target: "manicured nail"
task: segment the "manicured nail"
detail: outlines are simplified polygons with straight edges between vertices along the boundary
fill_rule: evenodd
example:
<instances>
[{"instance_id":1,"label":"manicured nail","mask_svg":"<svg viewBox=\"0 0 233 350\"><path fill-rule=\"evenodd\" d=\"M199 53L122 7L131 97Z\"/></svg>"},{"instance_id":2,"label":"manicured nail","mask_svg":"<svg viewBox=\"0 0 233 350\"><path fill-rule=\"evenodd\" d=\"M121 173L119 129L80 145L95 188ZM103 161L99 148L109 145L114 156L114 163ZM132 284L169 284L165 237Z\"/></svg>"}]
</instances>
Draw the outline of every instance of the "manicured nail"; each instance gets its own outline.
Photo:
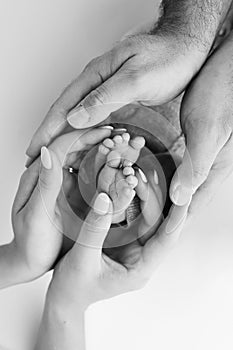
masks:
<instances>
[{"instance_id":1,"label":"manicured nail","mask_svg":"<svg viewBox=\"0 0 233 350\"><path fill-rule=\"evenodd\" d=\"M115 128L114 131L119 132L125 132L128 130L124 128Z\"/></svg>"},{"instance_id":2,"label":"manicured nail","mask_svg":"<svg viewBox=\"0 0 233 350\"><path fill-rule=\"evenodd\" d=\"M138 169L140 175L143 182L146 183L148 182L146 177L142 170L140 169Z\"/></svg>"},{"instance_id":3,"label":"manicured nail","mask_svg":"<svg viewBox=\"0 0 233 350\"><path fill-rule=\"evenodd\" d=\"M84 106L78 106L68 114L67 120L70 125L75 128L81 128L87 124L90 120L90 116L87 112L83 107Z\"/></svg>"},{"instance_id":4,"label":"manicured nail","mask_svg":"<svg viewBox=\"0 0 233 350\"><path fill-rule=\"evenodd\" d=\"M34 160L30 157L28 157L26 161L25 166L27 168L30 166L33 161Z\"/></svg>"},{"instance_id":5,"label":"manicured nail","mask_svg":"<svg viewBox=\"0 0 233 350\"><path fill-rule=\"evenodd\" d=\"M157 186L159 184L159 180L157 171L155 169L154 172L154 181Z\"/></svg>"},{"instance_id":6,"label":"manicured nail","mask_svg":"<svg viewBox=\"0 0 233 350\"><path fill-rule=\"evenodd\" d=\"M172 198L171 198L174 203L174 204L179 205L183 205L187 204L190 200L192 196L192 194L189 188L187 188L181 185L178 185L175 189L172 194Z\"/></svg>"},{"instance_id":7,"label":"manicured nail","mask_svg":"<svg viewBox=\"0 0 233 350\"><path fill-rule=\"evenodd\" d=\"M104 125L106 126L101 126L98 128L103 129L113 130L114 128L113 127L109 125Z\"/></svg>"},{"instance_id":8,"label":"manicured nail","mask_svg":"<svg viewBox=\"0 0 233 350\"><path fill-rule=\"evenodd\" d=\"M95 201L93 206L93 210L98 214L103 215L107 214L109 210L110 200L107 194L103 193L100 193L97 197Z\"/></svg>"},{"instance_id":9,"label":"manicured nail","mask_svg":"<svg viewBox=\"0 0 233 350\"><path fill-rule=\"evenodd\" d=\"M52 161L50 153L48 149L44 146L41 149L41 159L42 165L43 165L45 169L50 170L52 167Z\"/></svg>"}]
</instances>

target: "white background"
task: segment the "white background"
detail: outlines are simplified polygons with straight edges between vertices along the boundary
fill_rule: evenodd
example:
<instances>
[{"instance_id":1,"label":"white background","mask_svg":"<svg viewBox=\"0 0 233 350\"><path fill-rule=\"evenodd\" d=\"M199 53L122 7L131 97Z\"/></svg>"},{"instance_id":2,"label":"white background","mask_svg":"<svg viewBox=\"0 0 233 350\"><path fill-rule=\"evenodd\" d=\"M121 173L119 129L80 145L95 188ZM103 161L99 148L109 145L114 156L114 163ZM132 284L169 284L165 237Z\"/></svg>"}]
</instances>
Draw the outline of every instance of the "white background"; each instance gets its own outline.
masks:
<instances>
[{"instance_id":1,"label":"white background","mask_svg":"<svg viewBox=\"0 0 233 350\"><path fill-rule=\"evenodd\" d=\"M1 49L0 80L1 123L0 132L1 165L0 182L0 207L1 228L0 243L8 242L12 236L10 221L10 210L20 175L24 168L25 157L24 153L32 134L44 116L50 105L69 81L75 77L90 59L111 47L120 36L134 25L152 17L156 7L154 0L39 0L2 0L0 4L0 45ZM87 335L88 349L114 349L203 350L233 349L233 231L232 199L233 177L223 187L213 203L202 212L191 229L185 230L180 243L170 256L158 270L150 284L142 291L97 304L90 309L87 316ZM27 337L42 306L43 298L50 274L35 282L2 291L0 295L0 344L16 350L26 350Z\"/></svg>"}]
</instances>

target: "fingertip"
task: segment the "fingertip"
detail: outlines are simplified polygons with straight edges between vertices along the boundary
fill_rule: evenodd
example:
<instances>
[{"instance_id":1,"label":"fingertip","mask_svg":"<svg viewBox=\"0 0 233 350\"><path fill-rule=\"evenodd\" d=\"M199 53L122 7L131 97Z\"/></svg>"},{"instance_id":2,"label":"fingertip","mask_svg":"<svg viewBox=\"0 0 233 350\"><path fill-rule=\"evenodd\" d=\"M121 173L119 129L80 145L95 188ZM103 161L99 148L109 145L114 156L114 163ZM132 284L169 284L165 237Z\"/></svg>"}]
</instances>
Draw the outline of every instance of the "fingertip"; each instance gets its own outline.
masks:
<instances>
[{"instance_id":1,"label":"fingertip","mask_svg":"<svg viewBox=\"0 0 233 350\"><path fill-rule=\"evenodd\" d=\"M93 209L95 213L101 215L105 215L109 212L110 206L110 200L109 196L105 193L100 193L95 200L94 204L93 205Z\"/></svg>"},{"instance_id":2,"label":"fingertip","mask_svg":"<svg viewBox=\"0 0 233 350\"><path fill-rule=\"evenodd\" d=\"M181 206L185 205L190 202L190 201L192 197L192 189L189 188L179 184L175 186L170 191L170 197L172 201L175 205Z\"/></svg>"},{"instance_id":3,"label":"fingertip","mask_svg":"<svg viewBox=\"0 0 233 350\"><path fill-rule=\"evenodd\" d=\"M52 169L52 161L51 154L47 147L43 146L41 149L41 162L43 166L45 169L50 170Z\"/></svg>"}]
</instances>

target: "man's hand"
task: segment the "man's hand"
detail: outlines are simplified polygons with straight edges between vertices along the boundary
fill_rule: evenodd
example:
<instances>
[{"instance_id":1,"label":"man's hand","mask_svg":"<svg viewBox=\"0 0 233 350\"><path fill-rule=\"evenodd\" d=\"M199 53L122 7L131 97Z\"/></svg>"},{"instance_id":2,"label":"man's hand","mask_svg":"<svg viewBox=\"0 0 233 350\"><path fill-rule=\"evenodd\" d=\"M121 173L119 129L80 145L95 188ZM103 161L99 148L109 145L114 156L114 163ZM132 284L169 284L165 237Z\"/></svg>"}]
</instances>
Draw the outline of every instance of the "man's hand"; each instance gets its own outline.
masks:
<instances>
[{"instance_id":1,"label":"man's hand","mask_svg":"<svg viewBox=\"0 0 233 350\"><path fill-rule=\"evenodd\" d=\"M199 69L209 52L195 48L189 48L182 42L182 38L169 34L146 34L137 35L127 38L118 44L110 51L101 56L96 58L89 63L77 79L72 82L53 105L39 128L34 135L26 154L32 159L38 156L41 146L48 144L67 128L67 120L74 128L86 128L98 124L107 118L110 113L131 102L138 101L155 105L161 104L172 99L181 93L194 75Z\"/></svg>"},{"instance_id":2,"label":"man's hand","mask_svg":"<svg viewBox=\"0 0 233 350\"><path fill-rule=\"evenodd\" d=\"M186 93L182 104L181 113L181 120L182 126L186 139L187 147L183 162L175 175L170 188L170 194L174 203L182 205L188 201L193 194L192 202L189 210L191 214L195 213L212 198L221 183L226 179L233 169L233 141L232 137L233 125L233 117L232 113L233 109L233 68L232 64L233 50L233 33L226 40L209 59L198 76L192 83Z\"/></svg>"}]
</instances>

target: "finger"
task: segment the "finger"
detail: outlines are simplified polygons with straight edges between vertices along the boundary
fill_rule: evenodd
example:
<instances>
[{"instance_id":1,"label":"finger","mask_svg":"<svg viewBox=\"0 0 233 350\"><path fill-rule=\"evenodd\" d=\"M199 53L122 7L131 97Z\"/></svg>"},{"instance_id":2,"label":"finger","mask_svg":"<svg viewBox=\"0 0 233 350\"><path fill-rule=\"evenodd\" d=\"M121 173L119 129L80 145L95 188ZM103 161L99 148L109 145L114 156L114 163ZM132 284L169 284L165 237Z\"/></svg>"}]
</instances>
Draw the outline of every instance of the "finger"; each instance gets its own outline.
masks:
<instances>
[{"instance_id":1,"label":"finger","mask_svg":"<svg viewBox=\"0 0 233 350\"><path fill-rule=\"evenodd\" d=\"M217 157L210 171L209 175L207 179L198 189L193 197L189 208L188 215L190 219L198 214L213 198L221 187L221 186L232 173L233 171L232 157L233 155L233 138L231 137L230 139L220 152Z\"/></svg>"},{"instance_id":2,"label":"finger","mask_svg":"<svg viewBox=\"0 0 233 350\"><path fill-rule=\"evenodd\" d=\"M108 126L102 127L90 130L77 130L59 137L51 144L49 148L55 152L60 162L64 166L71 166L71 164L67 164L67 156L75 152L75 153L81 151L88 149L93 146L99 143L104 139L110 136L113 128Z\"/></svg>"},{"instance_id":3,"label":"finger","mask_svg":"<svg viewBox=\"0 0 233 350\"><path fill-rule=\"evenodd\" d=\"M168 216L158 230L150 239L146 244L143 251L145 263L150 271L153 271L167 255L175 245L179 239L187 217L188 209L190 202L184 206L175 206L173 205L169 212Z\"/></svg>"},{"instance_id":4,"label":"finger","mask_svg":"<svg viewBox=\"0 0 233 350\"><path fill-rule=\"evenodd\" d=\"M191 121L186 122L185 130L186 134L186 140L187 146L182 163L178 168L172 180L170 188L170 195L172 202L178 205L183 205L188 202L192 196L208 177L210 170L218 154L224 145L230 134L230 129L226 136L226 131L222 132L221 125L217 122L217 118L211 118L207 116L203 116L207 119L204 119L200 116Z\"/></svg>"},{"instance_id":5,"label":"finger","mask_svg":"<svg viewBox=\"0 0 233 350\"><path fill-rule=\"evenodd\" d=\"M72 250L72 258L78 260L79 263L83 263L86 267L90 266L101 261L102 249L104 242L110 228L112 220L112 204L110 199L107 194L103 193L99 193L97 197L82 227L77 241Z\"/></svg>"},{"instance_id":6,"label":"finger","mask_svg":"<svg viewBox=\"0 0 233 350\"><path fill-rule=\"evenodd\" d=\"M88 128L98 124L104 120L113 112L119 109L123 106L129 103L134 101L135 97L135 93L136 87L135 81L127 75L123 73L121 68L117 73L87 95L84 100L82 100L79 106L71 111L68 116L68 121L71 126L77 129Z\"/></svg>"},{"instance_id":7,"label":"finger","mask_svg":"<svg viewBox=\"0 0 233 350\"><path fill-rule=\"evenodd\" d=\"M55 224L54 219L56 215L55 210L56 203L59 193L61 189L63 176L62 169L59 160L56 155L53 151L46 148L47 147L42 147L41 152L41 166L40 173L37 185L30 199L29 203L34 212L36 212L39 218L46 216L51 222Z\"/></svg>"},{"instance_id":8,"label":"finger","mask_svg":"<svg viewBox=\"0 0 233 350\"><path fill-rule=\"evenodd\" d=\"M87 65L83 71L64 91L53 105L40 126L34 135L26 153L30 158L34 158L38 156L40 149L43 145L47 145L63 131L67 124L66 120L68 112L78 104L87 94L100 85L118 70L131 54L131 47L122 43L103 55L93 60Z\"/></svg>"},{"instance_id":9,"label":"finger","mask_svg":"<svg viewBox=\"0 0 233 350\"><path fill-rule=\"evenodd\" d=\"M38 179L39 175L40 165L40 161L38 158L28 169L24 171L23 175L21 177L16 195L13 205L12 212L14 214L18 213L25 205L27 203L31 196L37 184Z\"/></svg>"},{"instance_id":10,"label":"finger","mask_svg":"<svg viewBox=\"0 0 233 350\"><path fill-rule=\"evenodd\" d=\"M162 209L158 199L156 193L157 188L152 189L152 185L148 181L144 173L140 169L136 172L136 176L138 180L138 184L135 189L136 193L140 199L141 203L141 217L138 230L139 236L139 241L143 246L147 240L151 237L152 231L151 229L153 228L153 232L155 231L159 223L159 219L161 218L162 213ZM156 223L156 228L155 226Z\"/></svg>"}]
</instances>

